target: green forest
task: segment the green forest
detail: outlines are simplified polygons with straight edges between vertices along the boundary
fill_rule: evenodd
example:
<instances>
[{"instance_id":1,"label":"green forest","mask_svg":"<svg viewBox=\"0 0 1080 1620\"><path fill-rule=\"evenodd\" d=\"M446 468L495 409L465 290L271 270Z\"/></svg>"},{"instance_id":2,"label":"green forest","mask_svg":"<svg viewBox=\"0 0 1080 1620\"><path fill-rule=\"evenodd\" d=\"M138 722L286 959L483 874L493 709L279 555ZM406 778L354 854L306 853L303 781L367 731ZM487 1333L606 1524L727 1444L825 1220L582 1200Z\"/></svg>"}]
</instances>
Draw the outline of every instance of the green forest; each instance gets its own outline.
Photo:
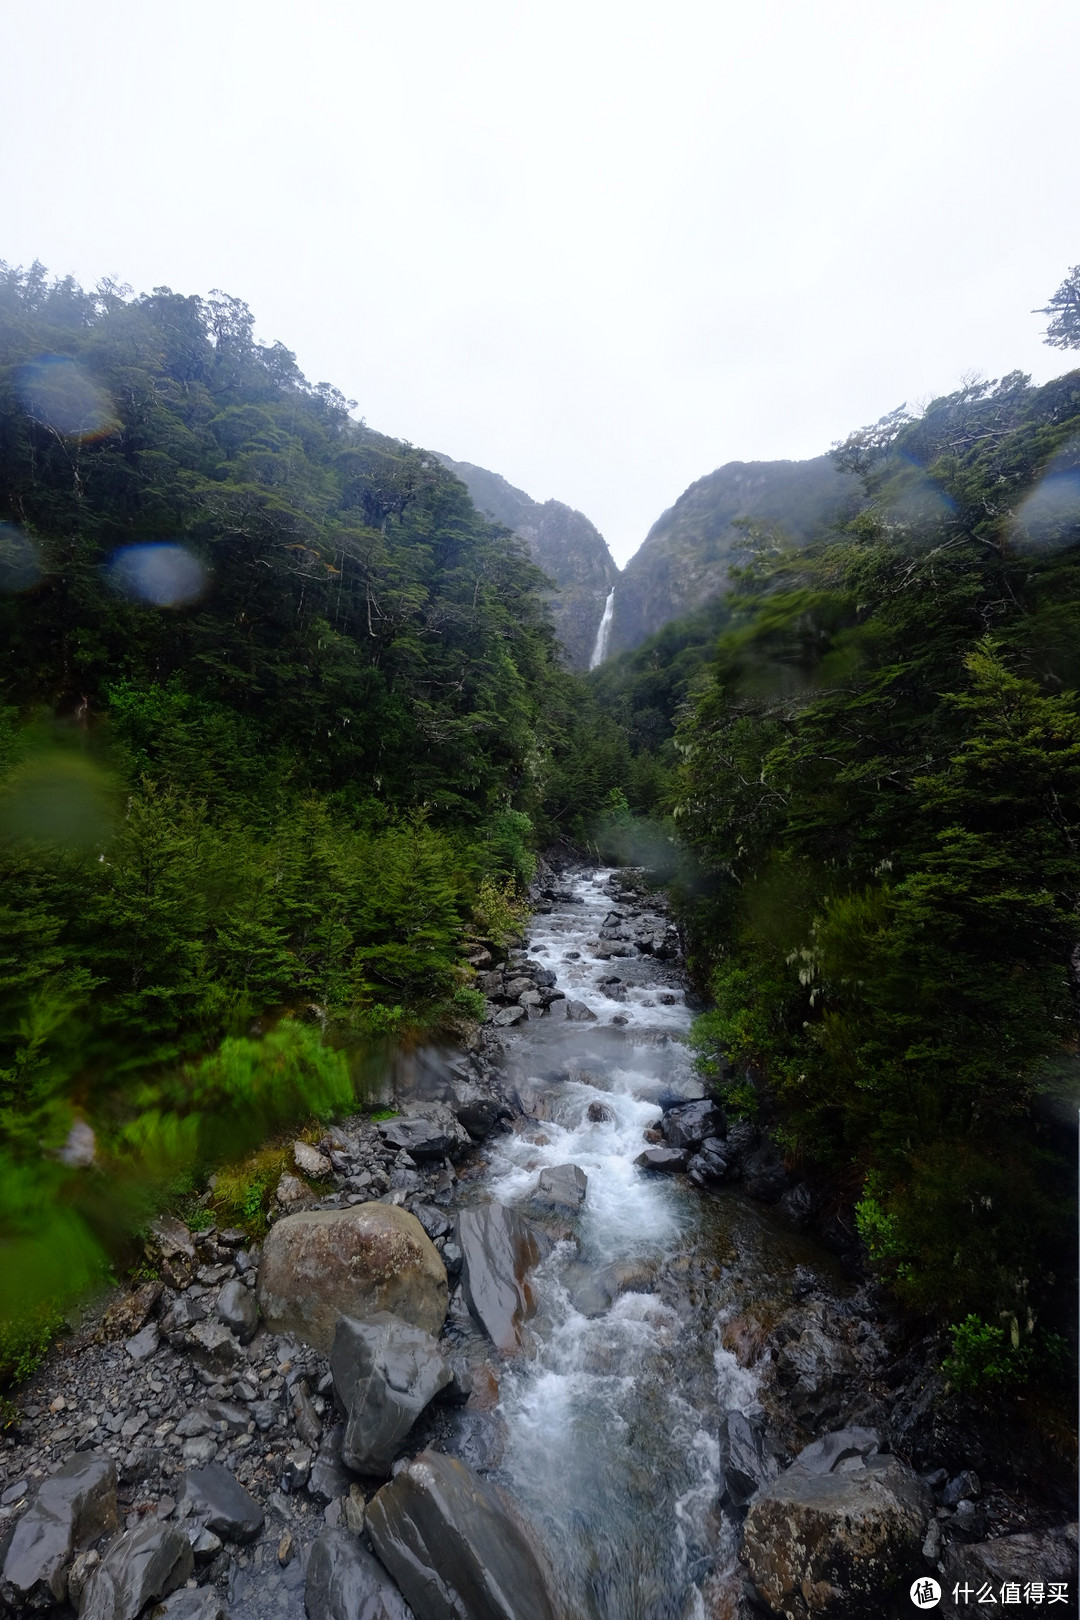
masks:
<instances>
[{"instance_id":1,"label":"green forest","mask_svg":"<svg viewBox=\"0 0 1080 1620\"><path fill-rule=\"evenodd\" d=\"M611 859L647 859L672 885L694 979L708 1003L693 1040L732 1110L763 1113L788 1157L854 1207L871 1263L913 1312L1005 1336L1005 1379L1030 1366L1064 1324L1074 1284L1071 1147L1060 1121L1076 1099L1077 905L1080 876L1080 371L1038 388L1018 373L885 418L833 452L865 490L856 515L805 544L747 524L732 591L584 678L562 667L540 574L518 539L478 515L463 485L426 452L368 429L333 386L308 383L287 348L256 343L251 312L239 300L53 281L37 266L0 271L0 1224L13 1316L47 1309L95 1280L154 1196L257 1142L279 1122L347 1107L375 1042L461 1033L479 1010L464 952L511 930L538 853L557 839ZM91 1122L104 1177L82 1175L66 1145L77 1122Z\"/></svg>"}]
</instances>

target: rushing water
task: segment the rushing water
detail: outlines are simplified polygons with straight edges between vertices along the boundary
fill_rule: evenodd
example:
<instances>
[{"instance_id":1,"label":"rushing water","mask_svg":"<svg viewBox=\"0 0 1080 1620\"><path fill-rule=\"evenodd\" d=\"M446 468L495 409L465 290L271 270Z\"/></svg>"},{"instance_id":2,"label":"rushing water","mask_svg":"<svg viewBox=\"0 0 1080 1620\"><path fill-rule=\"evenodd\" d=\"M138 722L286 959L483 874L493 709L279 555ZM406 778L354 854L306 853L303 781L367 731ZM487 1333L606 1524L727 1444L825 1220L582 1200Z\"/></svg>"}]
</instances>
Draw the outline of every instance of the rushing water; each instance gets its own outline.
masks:
<instances>
[{"instance_id":1,"label":"rushing water","mask_svg":"<svg viewBox=\"0 0 1080 1620\"><path fill-rule=\"evenodd\" d=\"M694 1094L693 1070L683 1041L690 1020L675 969L648 955L602 960L596 953L598 931L612 904L605 871L579 877L572 885L577 904L562 904L533 924L528 957L556 971L559 987L594 1010L596 1024L545 1016L516 1029L507 1044L524 1082L536 1089L542 1118L501 1139L492 1152L484 1193L505 1203L526 1205L540 1169L573 1162L589 1177L582 1213L553 1227L556 1241L534 1278L537 1305L524 1353L502 1374L501 1409L508 1433L502 1473L543 1534L568 1620L691 1620L706 1614L701 1585L732 1558L736 1532L719 1507L723 1483L719 1436L723 1413L756 1408L756 1381L719 1342L722 1323L752 1300L780 1292L801 1256L798 1242L737 1193L706 1198L683 1181L635 1168L644 1129L661 1118L660 1097L682 1088ZM580 1284L613 1262L631 1282L602 1315L582 1314ZM620 977L624 999L613 1000L600 981Z\"/></svg>"}]
</instances>

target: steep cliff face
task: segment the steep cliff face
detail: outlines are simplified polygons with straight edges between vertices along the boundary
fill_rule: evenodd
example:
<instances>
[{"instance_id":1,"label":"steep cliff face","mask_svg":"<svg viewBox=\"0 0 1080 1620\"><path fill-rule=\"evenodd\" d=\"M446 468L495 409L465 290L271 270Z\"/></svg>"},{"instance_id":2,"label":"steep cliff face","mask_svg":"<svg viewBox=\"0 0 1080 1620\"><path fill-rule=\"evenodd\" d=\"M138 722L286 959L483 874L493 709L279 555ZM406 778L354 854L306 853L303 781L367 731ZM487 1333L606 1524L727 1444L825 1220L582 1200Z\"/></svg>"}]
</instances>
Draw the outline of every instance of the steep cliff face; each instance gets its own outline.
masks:
<instances>
[{"instance_id":1,"label":"steep cliff face","mask_svg":"<svg viewBox=\"0 0 1080 1620\"><path fill-rule=\"evenodd\" d=\"M541 504L500 476L482 468L440 455L439 460L466 485L477 509L513 531L527 543L532 559L559 587L550 597L556 630L570 669L587 671L607 597L618 576L618 570L600 533L584 515L553 499Z\"/></svg>"},{"instance_id":2,"label":"steep cliff face","mask_svg":"<svg viewBox=\"0 0 1080 1620\"><path fill-rule=\"evenodd\" d=\"M804 461L729 463L694 483L653 526L645 540L618 578L608 656L632 649L671 620L693 611L725 589L734 546L741 536L734 522L743 518L778 526L792 540L801 544L859 501L858 481L839 470L829 456Z\"/></svg>"}]
</instances>

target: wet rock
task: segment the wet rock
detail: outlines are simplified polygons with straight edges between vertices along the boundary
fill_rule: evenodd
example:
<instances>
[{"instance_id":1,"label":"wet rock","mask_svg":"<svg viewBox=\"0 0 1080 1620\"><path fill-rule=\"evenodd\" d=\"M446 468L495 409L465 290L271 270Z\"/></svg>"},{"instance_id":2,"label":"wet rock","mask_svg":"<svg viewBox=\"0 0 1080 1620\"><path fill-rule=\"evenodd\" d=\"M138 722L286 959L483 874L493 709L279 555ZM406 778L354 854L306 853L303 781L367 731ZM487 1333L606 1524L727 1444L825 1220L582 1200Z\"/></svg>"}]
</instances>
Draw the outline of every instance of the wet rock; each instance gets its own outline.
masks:
<instances>
[{"instance_id":1,"label":"wet rock","mask_svg":"<svg viewBox=\"0 0 1080 1620\"><path fill-rule=\"evenodd\" d=\"M685 1150L666 1146L649 1147L634 1159L634 1165L651 1171L674 1172L686 1169L689 1156Z\"/></svg>"},{"instance_id":2,"label":"wet rock","mask_svg":"<svg viewBox=\"0 0 1080 1620\"><path fill-rule=\"evenodd\" d=\"M128 1338L137 1334L149 1320L163 1293L164 1285L160 1278L146 1282L134 1291L113 1302L105 1312L102 1326L104 1335L109 1338Z\"/></svg>"},{"instance_id":3,"label":"wet rock","mask_svg":"<svg viewBox=\"0 0 1080 1620\"><path fill-rule=\"evenodd\" d=\"M592 1123L614 1123L616 1117L613 1111L607 1104L597 1101L589 1104L587 1111L587 1118Z\"/></svg>"},{"instance_id":4,"label":"wet rock","mask_svg":"<svg viewBox=\"0 0 1080 1620\"><path fill-rule=\"evenodd\" d=\"M411 1612L389 1577L357 1538L344 1529L330 1528L320 1534L312 1546L308 1561L304 1601L308 1620L412 1620Z\"/></svg>"},{"instance_id":5,"label":"wet rock","mask_svg":"<svg viewBox=\"0 0 1080 1620\"><path fill-rule=\"evenodd\" d=\"M1022 1596L1029 1581L1043 1582L1044 1596L1048 1596L1050 1583L1068 1583L1069 1598L1076 1601L1076 1529L1074 1525L1045 1533L1023 1533L949 1547L940 1579L943 1589L942 1612L946 1614L971 1614L976 1604L952 1601L953 1586L959 1585L962 1593L965 1584L978 1589L989 1583L997 1600L1001 1601L1001 1586L1006 1583L1018 1584ZM1062 1606L1062 1614L1073 1612L1067 1604Z\"/></svg>"},{"instance_id":6,"label":"wet rock","mask_svg":"<svg viewBox=\"0 0 1080 1620\"><path fill-rule=\"evenodd\" d=\"M112 1458L80 1455L64 1464L56 1473L44 1480L33 1503L17 1522L4 1558L0 1592L15 1608L22 1604L39 1607L63 1600L67 1589L67 1569L75 1552L90 1545L106 1532L117 1528L117 1471Z\"/></svg>"},{"instance_id":7,"label":"wet rock","mask_svg":"<svg viewBox=\"0 0 1080 1620\"><path fill-rule=\"evenodd\" d=\"M737 1511L744 1509L761 1486L776 1477L779 1470L775 1457L768 1451L760 1422L752 1422L743 1412L731 1411L726 1416L721 1427L721 1464L725 1481L723 1500L727 1506Z\"/></svg>"},{"instance_id":8,"label":"wet rock","mask_svg":"<svg viewBox=\"0 0 1080 1620\"><path fill-rule=\"evenodd\" d=\"M779 1382L785 1393L787 1405L793 1416L807 1427L814 1428L839 1416L858 1369L858 1362L850 1348L825 1331L822 1313L810 1306L798 1324L801 1330L778 1350L774 1358Z\"/></svg>"},{"instance_id":9,"label":"wet rock","mask_svg":"<svg viewBox=\"0 0 1080 1620\"><path fill-rule=\"evenodd\" d=\"M964 1499L972 1499L979 1496L981 1487L978 1475L969 1470L965 1470L948 1480L943 1489L941 1499L944 1506L955 1507Z\"/></svg>"},{"instance_id":10,"label":"wet rock","mask_svg":"<svg viewBox=\"0 0 1080 1620\"><path fill-rule=\"evenodd\" d=\"M308 1485L313 1461L312 1447L302 1445L294 1448L286 1454L283 1463L281 1477L282 1488L287 1491L296 1492L302 1490Z\"/></svg>"},{"instance_id":11,"label":"wet rock","mask_svg":"<svg viewBox=\"0 0 1080 1620\"><path fill-rule=\"evenodd\" d=\"M797 1229L802 1230L809 1224L813 1213L813 1198L809 1187L803 1182L783 1194L779 1200L779 1212Z\"/></svg>"},{"instance_id":12,"label":"wet rock","mask_svg":"<svg viewBox=\"0 0 1080 1620\"><path fill-rule=\"evenodd\" d=\"M300 1380L294 1390L291 1410L298 1436L302 1443L312 1448L317 1448L322 1432L322 1421L312 1401L305 1382Z\"/></svg>"},{"instance_id":13,"label":"wet rock","mask_svg":"<svg viewBox=\"0 0 1080 1620\"><path fill-rule=\"evenodd\" d=\"M165 1215L155 1220L150 1226L150 1240L145 1248L150 1261L156 1263L165 1282L173 1288L184 1288L191 1282L196 1264L196 1254L193 1236L185 1224L173 1216Z\"/></svg>"},{"instance_id":14,"label":"wet rock","mask_svg":"<svg viewBox=\"0 0 1080 1620\"><path fill-rule=\"evenodd\" d=\"M197 1364L218 1377L228 1377L234 1373L243 1360L242 1350L237 1338L221 1321L203 1321L195 1324L184 1336L184 1344Z\"/></svg>"},{"instance_id":15,"label":"wet rock","mask_svg":"<svg viewBox=\"0 0 1080 1620\"><path fill-rule=\"evenodd\" d=\"M469 1148L471 1140L467 1132L458 1122L453 1112L445 1104L434 1104L403 1117L379 1123L379 1135L387 1145L407 1152L415 1161L458 1157Z\"/></svg>"},{"instance_id":16,"label":"wet rock","mask_svg":"<svg viewBox=\"0 0 1080 1620\"><path fill-rule=\"evenodd\" d=\"M306 1190L302 1182L295 1176L284 1172L279 1179L275 1191L275 1198L279 1205L286 1209L303 1201L306 1195Z\"/></svg>"},{"instance_id":17,"label":"wet rock","mask_svg":"<svg viewBox=\"0 0 1080 1620\"><path fill-rule=\"evenodd\" d=\"M655 1266L647 1261L617 1261L601 1268L593 1269L579 1264L571 1265L563 1275L573 1307L589 1319L604 1315L623 1292L650 1292L655 1280Z\"/></svg>"},{"instance_id":18,"label":"wet rock","mask_svg":"<svg viewBox=\"0 0 1080 1620\"><path fill-rule=\"evenodd\" d=\"M744 1555L756 1589L774 1611L793 1620L810 1620L810 1616L875 1617L882 1613L882 1601L902 1579L920 1568L919 1557L933 1503L924 1484L893 1457L874 1456L855 1470L816 1474L790 1468L763 1488L751 1502L744 1528Z\"/></svg>"},{"instance_id":19,"label":"wet rock","mask_svg":"<svg viewBox=\"0 0 1080 1620\"><path fill-rule=\"evenodd\" d=\"M314 1180L327 1179L331 1174L332 1167L328 1157L307 1143L298 1140L293 1143L292 1148L294 1165L301 1175Z\"/></svg>"},{"instance_id":20,"label":"wet rock","mask_svg":"<svg viewBox=\"0 0 1080 1620\"><path fill-rule=\"evenodd\" d=\"M451 1086L450 1105L458 1122L465 1130L473 1142L484 1141L503 1116L508 1117L509 1112L504 1105L470 1081L455 1081Z\"/></svg>"},{"instance_id":21,"label":"wet rock","mask_svg":"<svg viewBox=\"0 0 1080 1620\"><path fill-rule=\"evenodd\" d=\"M363 1320L343 1317L338 1321L330 1362L336 1394L348 1418L342 1444L342 1457L346 1465L361 1474L386 1476L405 1437L429 1402L452 1381L452 1371L432 1335L385 1311Z\"/></svg>"},{"instance_id":22,"label":"wet rock","mask_svg":"<svg viewBox=\"0 0 1080 1620\"><path fill-rule=\"evenodd\" d=\"M823 1436L806 1447L800 1452L791 1466L794 1471L816 1475L855 1470L862 1468L866 1460L880 1450L880 1437L877 1431L868 1427L852 1426Z\"/></svg>"},{"instance_id":23,"label":"wet rock","mask_svg":"<svg viewBox=\"0 0 1080 1620\"><path fill-rule=\"evenodd\" d=\"M242 1345L249 1344L258 1328L258 1304L253 1291L238 1278L225 1284L217 1298L216 1313L219 1319L239 1340Z\"/></svg>"},{"instance_id":24,"label":"wet rock","mask_svg":"<svg viewBox=\"0 0 1080 1620\"><path fill-rule=\"evenodd\" d=\"M334 1424L323 1433L316 1455L312 1461L307 1489L314 1498L325 1502L349 1496L351 1481L343 1464L341 1452L344 1429L342 1425Z\"/></svg>"},{"instance_id":25,"label":"wet rock","mask_svg":"<svg viewBox=\"0 0 1080 1620\"><path fill-rule=\"evenodd\" d=\"M747 1156L757 1145L760 1133L754 1124L747 1120L737 1120L730 1123L725 1140L725 1151L724 1156L732 1170L741 1170Z\"/></svg>"},{"instance_id":26,"label":"wet rock","mask_svg":"<svg viewBox=\"0 0 1080 1620\"><path fill-rule=\"evenodd\" d=\"M708 1138L689 1159L687 1169L690 1179L700 1187L720 1185L729 1178L729 1167L726 1159L719 1150L723 1144L716 1138Z\"/></svg>"},{"instance_id":27,"label":"wet rock","mask_svg":"<svg viewBox=\"0 0 1080 1620\"><path fill-rule=\"evenodd\" d=\"M766 1142L746 1155L742 1163L744 1187L747 1195L760 1202L771 1203L777 1202L790 1185L790 1178L776 1149Z\"/></svg>"},{"instance_id":28,"label":"wet rock","mask_svg":"<svg viewBox=\"0 0 1080 1620\"><path fill-rule=\"evenodd\" d=\"M194 1558L188 1538L180 1529L151 1520L128 1532L113 1544L86 1584L80 1612L82 1620L134 1620L151 1601L163 1599L183 1584L193 1572Z\"/></svg>"},{"instance_id":29,"label":"wet rock","mask_svg":"<svg viewBox=\"0 0 1080 1620\"><path fill-rule=\"evenodd\" d=\"M582 1001L574 999L567 999L565 1003L565 1015L568 1020L578 1022L592 1022L597 1021L597 1015Z\"/></svg>"},{"instance_id":30,"label":"wet rock","mask_svg":"<svg viewBox=\"0 0 1080 1620\"><path fill-rule=\"evenodd\" d=\"M527 1017L527 1009L519 1004L502 1008L495 1013L491 1021L494 1026L501 1028L515 1025Z\"/></svg>"},{"instance_id":31,"label":"wet rock","mask_svg":"<svg viewBox=\"0 0 1080 1620\"><path fill-rule=\"evenodd\" d=\"M534 1205L562 1212L576 1213L585 1203L587 1192L587 1177L580 1168L572 1163L545 1168L540 1174L536 1185L529 1196Z\"/></svg>"},{"instance_id":32,"label":"wet rock","mask_svg":"<svg viewBox=\"0 0 1080 1620\"><path fill-rule=\"evenodd\" d=\"M558 1611L548 1578L522 1528L510 1517L493 1488L459 1460L426 1450L377 1493L367 1507L366 1527L377 1556L390 1572L420 1620L557 1620Z\"/></svg>"},{"instance_id":33,"label":"wet rock","mask_svg":"<svg viewBox=\"0 0 1080 1620\"><path fill-rule=\"evenodd\" d=\"M342 1210L313 1211L287 1217L273 1226L265 1242L259 1271L258 1296L264 1320L274 1333L291 1333L329 1354L337 1321L340 1315L362 1317L386 1310L436 1336L441 1330L447 1310L446 1270L437 1252L415 1216L402 1209L375 1201Z\"/></svg>"},{"instance_id":34,"label":"wet rock","mask_svg":"<svg viewBox=\"0 0 1080 1620\"><path fill-rule=\"evenodd\" d=\"M244 1542L253 1540L263 1528L264 1516L261 1507L226 1468L215 1462L205 1467L188 1473L183 1478L178 1498L178 1507L186 1506L192 1516L201 1520L208 1529L230 1540Z\"/></svg>"},{"instance_id":35,"label":"wet rock","mask_svg":"<svg viewBox=\"0 0 1080 1620\"><path fill-rule=\"evenodd\" d=\"M522 1327L535 1308L527 1273L540 1259L536 1238L517 1212L497 1203L479 1207L462 1210L458 1218L457 1240L463 1256L462 1275L467 1305L494 1344L505 1354L513 1354L520 1348Z\"/></svg>"},{"instance_id":36,"label":"wet rock","mask_svg":"<svg viewBox=\"0 0 1080 1620\"><path fill-rule=\"evenodd\" d=\"M222 1598L211 1588L204 1587L196 1589L181 1589L175 1592L160 1605L150 1611L151 1620L229 1620Z\"/></svg>"},{"instance_id":37,"label":"wet rock","mask_svg":"<svg viewBox=\"0 0 1080 1620\"><path fill-rule=\"evenodd\" d=\"M706 1099L672 1108L665 1113L661 1126L665 1138L670 1146L683 1149L694 1149L707 1138L724 1139L727 1131L727 1123L721 1110Z\"/></svg>"}]
</instances>

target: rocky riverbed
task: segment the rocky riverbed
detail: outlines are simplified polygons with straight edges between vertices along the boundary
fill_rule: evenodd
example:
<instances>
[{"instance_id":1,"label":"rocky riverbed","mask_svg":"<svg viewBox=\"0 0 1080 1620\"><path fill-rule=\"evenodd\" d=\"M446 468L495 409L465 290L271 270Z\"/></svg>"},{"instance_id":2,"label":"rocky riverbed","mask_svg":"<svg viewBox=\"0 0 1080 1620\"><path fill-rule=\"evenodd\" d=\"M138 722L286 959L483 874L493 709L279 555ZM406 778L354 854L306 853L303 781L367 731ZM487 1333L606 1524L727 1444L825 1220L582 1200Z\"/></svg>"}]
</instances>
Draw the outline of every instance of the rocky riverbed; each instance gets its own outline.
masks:
<instances>
[{"instance_id":1,"label":"rocky riverbed","mask_svg":"<svg viewBox=\"0 0 1080 1620\"><path fill-rule=\"evenodd\" d=\"M910 1613L909 1583L928 1576L944 1587L944 1612L968 1612L952 1589L1068 1592L1057 1613L1076 1613L1076 1546L1064 1466L950 1395L936 1370L938 1347L861 1280L849 1221L819 1188L792 1179L766 1134L723 1115L691 1068L682 1039L689 1021L677 934L661 900L633 874L543 870L528 940L504 955L474 953L488 1020L467 1052L414 1054L394 1075L394 1119L351 1118L295 1152L295 1173L281 1177L269 1236L256 1247L239 1231L158 1221L146 1257L153 1277L96 1308L18 1395L18 1421L0 1448L0 1607L113 1620L161 1614L187 1620L379 1619L626 1620Z\"/></svg>"}]
</instances>

